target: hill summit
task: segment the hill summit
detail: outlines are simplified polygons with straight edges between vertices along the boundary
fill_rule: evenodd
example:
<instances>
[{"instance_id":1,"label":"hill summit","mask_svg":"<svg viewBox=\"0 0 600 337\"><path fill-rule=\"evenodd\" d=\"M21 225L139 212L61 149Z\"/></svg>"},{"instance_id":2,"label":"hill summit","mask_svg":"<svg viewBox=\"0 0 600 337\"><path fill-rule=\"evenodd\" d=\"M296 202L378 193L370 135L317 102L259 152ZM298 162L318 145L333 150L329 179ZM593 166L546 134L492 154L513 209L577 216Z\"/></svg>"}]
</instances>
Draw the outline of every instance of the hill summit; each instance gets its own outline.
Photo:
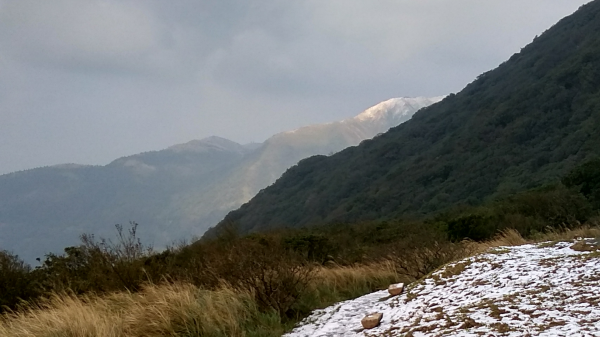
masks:
<instances>
[{"instance_id":1,"label":"hill summit","mask_svg":"<svg viewBox=\"0 0 600 337\"><path fill-rule=\"evenodd\" d=\"M458 93L447 96L443 101L421 110L411 119L386 133L329 157L317 156L304 160L290 169L275 183L237 210L230 213L211 234L226 226L235 225L239 232L245 233L287 226L294 227L327 223L397 218L409 214L417 216L461 204L477 205L487 200L505 196L556 181L577 164L600 154L600 25L600 1L593 1L559 22L494 70L484 73Z\"/></svg>"},{"instance_id":2,"label":"hill summit","mask_svg":"<svg viewBox=\"0 0 600 337\"><path fill-rule=\"evenodd\" d=\"M410 117L421 108L440 101L446 96L440 96L431 98L425 97L403 98L393 98L382 102L366 110L355 117L344 122L349 122L353 120L365 121L366 120L376 120L395 119L403 121Z\"/></svg>"}]
</instances>

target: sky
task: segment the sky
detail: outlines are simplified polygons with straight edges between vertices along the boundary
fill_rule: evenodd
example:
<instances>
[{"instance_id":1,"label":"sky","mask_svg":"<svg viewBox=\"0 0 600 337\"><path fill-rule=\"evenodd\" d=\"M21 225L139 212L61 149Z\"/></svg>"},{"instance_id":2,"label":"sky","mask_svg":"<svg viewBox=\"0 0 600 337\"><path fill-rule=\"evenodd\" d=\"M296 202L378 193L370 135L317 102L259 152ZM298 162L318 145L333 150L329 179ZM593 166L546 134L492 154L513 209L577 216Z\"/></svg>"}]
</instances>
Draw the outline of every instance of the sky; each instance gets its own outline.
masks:
<instances>
[{"instance_id":1,"label":"sky","mask_svg":"<svg viewBox=\"0 0 600 337\"><path fill-rule=\"evenodd\" d=\"M393 97L436 96L457 92L483 72L493 69L558 21L590 0L512 0L492 1L470 0L176 0L0 0L0 174L62 163L104 165L121 156L165 148L172 145L216 135L242 143L261 142L273 134L303 126L348 118L379 102Z\"/></svg>"}]
</instances>

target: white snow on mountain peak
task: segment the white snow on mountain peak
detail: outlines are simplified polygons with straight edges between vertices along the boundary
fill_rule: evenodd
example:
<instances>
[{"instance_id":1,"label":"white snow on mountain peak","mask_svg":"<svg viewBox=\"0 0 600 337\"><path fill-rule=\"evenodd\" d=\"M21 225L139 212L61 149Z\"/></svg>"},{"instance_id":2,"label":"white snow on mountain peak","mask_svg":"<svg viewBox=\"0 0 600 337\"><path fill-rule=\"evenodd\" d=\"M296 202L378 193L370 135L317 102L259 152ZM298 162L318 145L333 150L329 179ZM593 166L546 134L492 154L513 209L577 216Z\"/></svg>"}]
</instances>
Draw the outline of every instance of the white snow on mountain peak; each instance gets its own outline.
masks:
<instances>
[{"instance_id":1,"label":"white snow on mountain peak","mask_svg":"<svg viewBox=\"0 0 600 337\"><path fill-rule=\"evenodd\" d=\"M423 108L438 102L447 96L439 96L437 97L406 97L392 98L377 104L367 109L356 116L344 120L321 124L305 126L300 128L280 133L278 136L289 134L295 134L299 132L306 131L316 127L326 127L336 125L346 125L350 124L354 125L385 124L385 129L378 132L384 132L389 128L397 125L410 119L414 113Z\"/></svg>"},{"instance_id":2,"label":"white snow on mountain peak","mask_svg":"<svg viewBox=\"0 0 600 337\"><path fill-rule=\"evenodd\" d=\"M393 98L382 102L366 110L352 119L360 121L377 120L382 118L389 117L410 116L422 108L441 101L446 96L440 96L431 98L425 97L412 97L414 98L407 97Z\"/></svg>"}]
</instances>

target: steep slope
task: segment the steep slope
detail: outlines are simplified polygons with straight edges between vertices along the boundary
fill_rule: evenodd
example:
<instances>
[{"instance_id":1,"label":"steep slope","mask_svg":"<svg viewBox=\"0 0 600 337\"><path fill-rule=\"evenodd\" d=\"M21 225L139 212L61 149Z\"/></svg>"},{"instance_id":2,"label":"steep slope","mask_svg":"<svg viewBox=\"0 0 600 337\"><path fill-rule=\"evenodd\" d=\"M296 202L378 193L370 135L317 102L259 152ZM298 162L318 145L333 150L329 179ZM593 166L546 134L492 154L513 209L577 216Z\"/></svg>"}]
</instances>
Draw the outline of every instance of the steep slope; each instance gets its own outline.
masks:
<instances>
[{"instance_id":1,"label":"steep slope","mask_svg":"<svg viewBox=\"0 0 600 337\"><path fill-rule=\"evenodd\" d=\"M417 110L439 101L442 97L427 98L419 97L415 98L396 98L385 101L370 108L353 118L331 123L307 126L291 131L280 133L266 140L261 146L246 154L240 162L230 166L203 188L187 189L171 200L168 209L178 209L180 221L190 228L187 233L203 234L208 228L218 223L227 213L248 201L262 189L273 183L287 169L302 159L314 155L326 155L355 145L411 118Z\"/></svg>"},{"instance_id":2,"label":"steep slope","mask_svg":"<svg viewBox=\"0 0 600 337\"><path fill-rule=\"evenodd\" d=\"M439 101L444 97L437 97L429 98L421 97L414 98L394 98L380 103L366 110L353 118L331 123L303 127L296 130L279 133L265 141L262 147L245 158L244 162L227 176L224 183L216 185L217 188L227 190L233 193L238 197L226 199L219 198L224 194L216 190L212 194L215 204L210 208L217 209L219 204L227 204L227 212L236 208L248 201L262 189L273 183L290 167L302 159L315 155L329 155L349 147L354 146L410 119L416 111ZM225 216L225 212L213 223L215 224Z\"/></svg>"},{"instance_id":3,"label":"steep slope","mask_svg":"<svg viewBox=\"0 0 600 337\"><path fill-rule=\"evenodd\" d=\"M573 242L547 243L514 247L500 247L488 253L473 257L448 265L416 284L410 285L408 290L396 297L390 297L387 291L380 291L315 312L291 332L283 336L292 337L310 336L314 337L337 336L353 337L364 336L569 336L597 336L600 332L599 285L597 281L600 276L600 261L597 251L576 251L570 248ZM360 321L364 316L374 312L384 313L380 326L370 330L363 330Z\"/></svg>"},{"instance_id":4,"label":"steep slope","mask_svg":"<svg viewBox=\"0 0 600 337\"><path fill-rule=\"evenodd\" d=\"M57 252L69 245L77 244L79 234L92 233L105 237L114 237L114 223L126 224L130 220L140 223L139 233L144 242L159 246L194 235L201 235L210 226L214 225L229 212L247 201L261 189L272 183L288 168L307 156L336 152L382 132L410 118L415 111L441 98L399 98L386 101L351 119L322 125L314 125L276 135L262 144L241 145L223 138L211 137L173 146L167 149L120 158L105 166L62 165L19 172L0 176L0 248L14 251L29 261L48 252Z\"/></svg>"},{"instance_id":5,"label":"steep slope","mask_svg":"<svg viewBox=\"0 0 600 337\"><path fill-rule=\"evenodd\" d=\"M488 198L509 194L552 181L586 158L600 155L600 30L600 1L593 1L561 21L496 69L481 75L458 94L448 96L441 102L421 110L409 121L372 140L329 157L317 156L304 160L289 170L273 185L263 191L238 210L230 213L212 233L217 233L222 226L234 224L242 233L282 226L299 226L320 223L396 217L404 214L429 212L460 203L476 204Z\"/></svg>"}]
</instances>

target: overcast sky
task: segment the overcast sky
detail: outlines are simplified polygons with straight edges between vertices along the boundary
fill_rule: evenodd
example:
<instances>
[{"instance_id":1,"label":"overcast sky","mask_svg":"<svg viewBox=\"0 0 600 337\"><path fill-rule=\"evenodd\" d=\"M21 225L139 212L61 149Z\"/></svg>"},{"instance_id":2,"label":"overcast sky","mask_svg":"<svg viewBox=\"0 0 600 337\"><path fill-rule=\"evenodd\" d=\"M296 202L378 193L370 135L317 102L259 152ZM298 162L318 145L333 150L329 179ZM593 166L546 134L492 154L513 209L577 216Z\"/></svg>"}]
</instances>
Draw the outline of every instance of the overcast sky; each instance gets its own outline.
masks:
<instances>
[{"instance_id":1,"label":"overcast sky","mask_svg":"<svg viewBox=\"0 0 600 337\"><path fill-rule=\"evenodd\" d=\"M332 121L350 117L385 99L402 96L435 96L459 91L479 74L497 66L563 17L572 13L588 0L298 0L291 1L273 0L129 0L0 0L0 173L62 163L105 164L121 156L162 148L212 135L218 135L239 142L261 142L275 133L305 125Z\"/></svg>"}]
</instances>

